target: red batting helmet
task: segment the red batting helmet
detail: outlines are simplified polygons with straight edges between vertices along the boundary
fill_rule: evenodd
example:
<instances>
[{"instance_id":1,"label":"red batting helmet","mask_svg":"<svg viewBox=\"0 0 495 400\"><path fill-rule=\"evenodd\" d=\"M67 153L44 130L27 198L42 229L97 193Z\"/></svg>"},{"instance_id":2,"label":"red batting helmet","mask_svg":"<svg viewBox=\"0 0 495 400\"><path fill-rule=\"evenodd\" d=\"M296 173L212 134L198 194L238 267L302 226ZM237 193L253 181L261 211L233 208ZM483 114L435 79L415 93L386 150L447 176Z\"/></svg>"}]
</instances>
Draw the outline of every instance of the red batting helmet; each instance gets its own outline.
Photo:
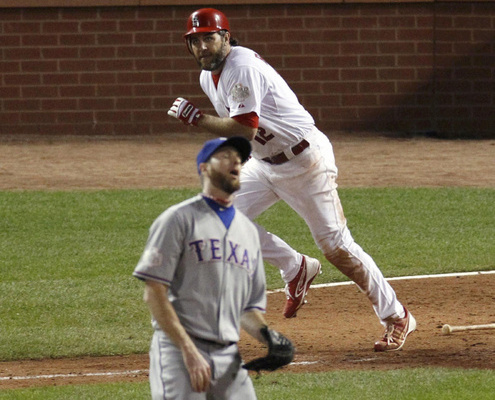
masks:
<instances>
[{"instance_id":1,"label":"red batting helmet","mask_svg":"<svg viewBox=\"0 0 495 400\"><path fill-rule=\"evenodd\" d=\"M217 32L223 30L231 31L228 20L225 15L221 12L215 9L211 8L204 8L196 11L191 14L188 19L187 24L187 31L184 35L184 39L185 38L190 35L195 33L212 32Z\"/></svg>"}]
</instances>

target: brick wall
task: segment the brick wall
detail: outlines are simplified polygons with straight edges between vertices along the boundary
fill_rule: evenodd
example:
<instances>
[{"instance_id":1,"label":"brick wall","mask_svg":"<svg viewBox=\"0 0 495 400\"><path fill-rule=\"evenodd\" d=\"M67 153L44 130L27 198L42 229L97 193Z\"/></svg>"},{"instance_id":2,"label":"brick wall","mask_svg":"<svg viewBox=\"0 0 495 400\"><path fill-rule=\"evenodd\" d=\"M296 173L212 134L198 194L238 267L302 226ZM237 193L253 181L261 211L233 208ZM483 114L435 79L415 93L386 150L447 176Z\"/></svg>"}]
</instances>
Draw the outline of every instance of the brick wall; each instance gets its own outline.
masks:
<instances>
[{"instance_id":1,"label":"brick wall","mask_svg":"<svg viewBox=\"0 0 495 400\"><path fill-rule=\"evenodd\" d=\"M472 2L417 2L398 4L283 4L219 6L229 17L233 34L243 44L256 50L285 77L323 130L374 130L413 133L435 131L444 136L460 136L495 137L495 2L470 3ZM130 7L42 8L0 8L0 74L0 134L88 134L101 135L156 134L183 130L182 125L165 114L176 96L185 96L210 112L212 108L198 86L199 71L181 39L187 17L198 6L134 6Z\"/></svg>"}]
</instances>

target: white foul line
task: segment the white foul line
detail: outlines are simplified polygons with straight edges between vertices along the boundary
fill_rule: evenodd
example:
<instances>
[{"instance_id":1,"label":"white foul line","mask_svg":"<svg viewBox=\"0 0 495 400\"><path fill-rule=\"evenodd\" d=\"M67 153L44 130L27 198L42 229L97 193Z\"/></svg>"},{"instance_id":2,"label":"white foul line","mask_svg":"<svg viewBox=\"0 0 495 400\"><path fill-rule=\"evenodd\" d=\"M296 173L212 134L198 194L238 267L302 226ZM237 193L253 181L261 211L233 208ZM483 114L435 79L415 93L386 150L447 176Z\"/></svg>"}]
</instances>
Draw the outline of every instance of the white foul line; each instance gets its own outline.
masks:
<instances>
[{"instance_id":1,"label":"white foul line","mask_svg":"<svg viewBox=\"0 0 495 400\"><path fill-rule=\"evenodd\" d=\"M128 375L147 374L150 370L145 369L143 370L135 370L125 371L107 372L85 373L76 374L78 373L60 374L39 375L25 376L20 376L0 377L0 381L15 380L27 380L42 379L65 378L81 377L102 376L117 376ZM306 365L317 364L319 361L302 361L298 362L293 362L289 365Z\"/></svg>"},{"instance_id":2,"label":"white foul line","mask_svg":"<svg viewBox=\"0 0 495 400\"><path fill-rule=\"evenodd\" d=\"M44 375L22 376L18 376L0 377L0 381L11 380L21 380L44 379L62 378L79 377L102 376L134 375L139 374L148 373L148 370L132 370L128 371L105 372L85 373L80 373L58 374Z\"/></svg>"},{"instance_id":3,"label":"white foul line","mask_svg":"<svg viewBox=\"0 0 495 400\"><path fill-rule=\"evenodd\" d=\"M427 275L422 275L410 276L398 277L386 278L387 281L403 280L426 279L435 278L456 277L469 276L491 274L495 274L495 270L490 271L478 271L474 272L454 273L441 274ZM352 281L347 281L343 282L328 283L312 285L310 289L342 286L356 284ZM274 293L283 292L285 289L275 289L267 291L267 293Z\"/></svg>"},{"instance_id":4,"label":"white foul line","mask_svg":"<svg viewBox=\"0 0 495 400\"><path fill-rule=\"evenodd\" d=\"M293 362L288 365L307 365L318 364L318 361L301 361L299 362Z\"/></svg>"},{"instance_id":5,"label":"white foul line","mask_svg":"<svg viewBox=\"0 0 495 400\"><path fill-rule=\"evenodd\" d=\"M99 376L116 376L142 374L148 373L148 370L131 370L127 371L106 372L84 373L77 374L75 373L65 374L39 375L27 376L16 376L0 377L0 381L15 380L51 379L56 378L84 377ZM430 275L424 275L400 277L387 278L388 281L399 280L410 280L417 279L438 278L468 276L490 274L495 274L495 270L490 271L467 272L463 273L454 273ZM320 288L342 286L356 284L350 280L345 282L327 283L324 284L312 285L311 288ZM319 363L316 361L303 361L299 362L294 362L290 365L306 365ZM268 290L267 293L274 293L281 292L285 289ZM367 358L360 361L370 361Z\"/></svg>"}]
</instances>

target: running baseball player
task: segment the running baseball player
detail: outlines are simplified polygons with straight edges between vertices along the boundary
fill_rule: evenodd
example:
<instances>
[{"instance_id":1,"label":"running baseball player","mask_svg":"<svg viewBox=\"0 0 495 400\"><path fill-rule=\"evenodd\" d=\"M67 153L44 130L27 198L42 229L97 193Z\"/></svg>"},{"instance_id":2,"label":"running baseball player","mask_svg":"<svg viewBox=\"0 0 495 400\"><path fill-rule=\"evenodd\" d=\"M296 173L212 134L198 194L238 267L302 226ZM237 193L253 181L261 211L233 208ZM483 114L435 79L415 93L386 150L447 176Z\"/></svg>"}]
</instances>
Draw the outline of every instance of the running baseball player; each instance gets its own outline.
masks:
<instances>
[{"instance_id":1,"label":"running baseball player","mask_svg":"<svg viewBox=\"0 0 495 400\"><path fill-rule=\"evenodd\" d=\"M268 327L263 314L266 306L266 294L265 279L258 233L253 223L233 206L233 193L239 189L241 163L249 157L251 146L247 139L239 137L213 139L207 142L197 156L197 167L202 181L203 193L167 209L152 224L147 244L133 275L145 282L145 300L151 312L154 331L150 352L150 386L153 399L243 399L257 399L247 370L273 370L291 362L294 354L292 343L282 335ZM241 326L252 336L269 347L268 355L242 366L237 344Z\"/></svg>"},{"instance_id":2,"label":"running baseball player","mask_svg":"<svg viewBox=\"0 0 495 400\"><path fill-rule=\"evenodd\" d=\"M328 261L356 283L372 303L374 310L385 329L385 333L374 345L375 351L392 351L401 349L408 335L416 329L416 320L398 300L395 292L372 259L353 239L347 225L337 191L337 169L331 144L326 135L316 128L314 120L299 102L296 96L282 77L253 50L240 46L231 36L229 22L223 13L209 7L192 12L187 22L187 30L184 36L187 48L201 68L200 85L212 103L218 116L205 114L182 96L176 99L168 113L188 125L197 126L219 136L243 136L251 141L253 149L251 159L242 167L241 188L235 199L236 207L252 220L279 200L283 200L305 220L315 241ZM286 285L287 301L283 312L286 318L294 317L302 305L311 283L321 269L320 262L297 252L281 239L258 226L264 260L279 268Z\"/></svg>"}]
</instances>

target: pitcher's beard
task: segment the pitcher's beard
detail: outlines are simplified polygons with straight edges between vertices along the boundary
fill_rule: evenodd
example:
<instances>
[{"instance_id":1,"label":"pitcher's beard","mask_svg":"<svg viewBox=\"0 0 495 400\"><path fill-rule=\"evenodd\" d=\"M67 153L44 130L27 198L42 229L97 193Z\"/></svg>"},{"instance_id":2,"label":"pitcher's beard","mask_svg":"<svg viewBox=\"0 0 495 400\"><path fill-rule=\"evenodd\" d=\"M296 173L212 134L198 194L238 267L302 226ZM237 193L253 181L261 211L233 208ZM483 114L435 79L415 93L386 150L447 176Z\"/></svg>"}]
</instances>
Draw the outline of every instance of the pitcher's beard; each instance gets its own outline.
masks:
<instances>
[{"instance_id":1,"label":"pitcher's beard","mask_svg":"<svg viewBox=\"0 0 495 400\"><path fill-rule=\"evenodd\" d=\"M240 189L240 181L236 180L232 181L223 175L213 170L210 177L211 181L214 186L228 194L232 194Z\"/></svg>"}]
</instances>

